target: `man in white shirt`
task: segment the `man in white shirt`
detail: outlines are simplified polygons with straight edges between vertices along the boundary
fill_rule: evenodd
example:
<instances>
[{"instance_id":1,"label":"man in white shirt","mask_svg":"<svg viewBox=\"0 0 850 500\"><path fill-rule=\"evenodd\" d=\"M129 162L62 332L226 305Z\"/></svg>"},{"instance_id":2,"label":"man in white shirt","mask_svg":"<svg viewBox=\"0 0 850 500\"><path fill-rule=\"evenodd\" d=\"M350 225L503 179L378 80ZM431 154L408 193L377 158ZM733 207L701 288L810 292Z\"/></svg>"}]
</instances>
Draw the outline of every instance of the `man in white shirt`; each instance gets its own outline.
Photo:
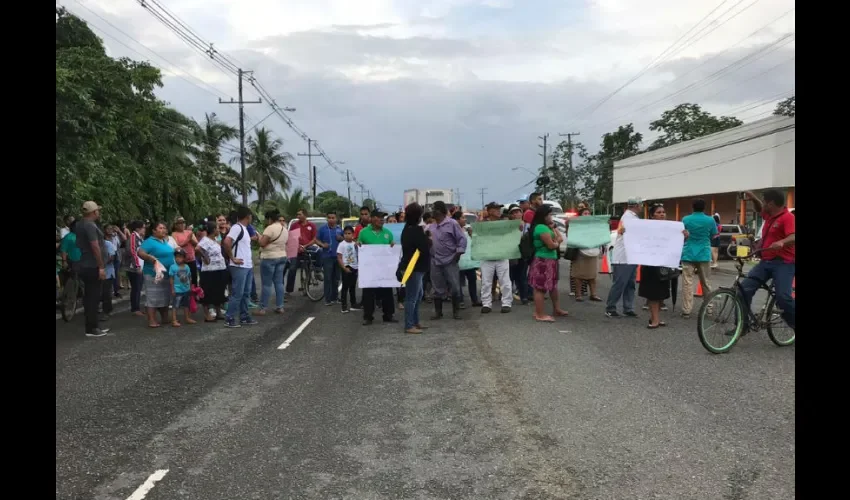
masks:
<instances>
[{"instance_id":1,"label":"man in white shirt","mask_svg":"<svg viewBox=\"0 0 850 500\"><path fill-rule=\"evenodd\" d=\"M252 214L249 208L241 206L237 209L237 223L232 226L229 232L222 242L223 252L229 260L229 270L231 277L231 293L226 312L226 327L237 328L243 325L253 325L258 323L250 315L248 302L251 292L253 281L253 266L251 248L251 238L247 228L252 221Z\"/></svg>"},{"instance_id":2,"label":"man in white shirt","mask_svg":"<svg viewBox=\"0 0 850 500\"><path fill-rule=\"evenodd\" d=\"M637 265L628 265L623 237L625 220L637 219L643 203L640 198L630 198L627 203L627 209L619 221L618 234L614 244L611 259L613 271L613 282L608 295L605 316L610 317L619 317L620 315L617 311L617 304L622 299L624 316L635 317L638 315L634 310L636 284Z\"/></svg>"}]
</instances>

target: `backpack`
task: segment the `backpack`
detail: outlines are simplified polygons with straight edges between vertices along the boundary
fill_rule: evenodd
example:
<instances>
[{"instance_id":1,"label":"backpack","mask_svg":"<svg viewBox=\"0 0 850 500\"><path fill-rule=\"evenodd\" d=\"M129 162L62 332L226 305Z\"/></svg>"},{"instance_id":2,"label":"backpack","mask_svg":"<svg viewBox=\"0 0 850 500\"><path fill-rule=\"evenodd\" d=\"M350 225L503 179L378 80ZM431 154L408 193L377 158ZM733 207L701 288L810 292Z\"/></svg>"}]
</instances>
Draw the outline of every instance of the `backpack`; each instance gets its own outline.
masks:
<instances>
[{"instance_id":1,"label":"backpack","mask_svg":"<svg viewBox=\"0 0 850 500\"><path fill-rule=\"evenodd\" d=\"M236 256L237 254L238 244L244 235L245 229L240 226L241 231L239 235L235 241L232 246L232 255ZM226 265L230 266L230 259L227 257L226 252L222 252ZM224 240L226 236L221 240L223 245Z\"/></svg>"},{"instance_id":2,"label":"backpack","mask_svg":"<svg viewBox=\"0 0 850 500\"><path fill-rule=\"evenodd\" d=\"M521 259L527 262L532 260L534 256L535 250L533 243L533 234L530 229L523 233L520 240L519 247Z\"/></svg>"}]
</instances>

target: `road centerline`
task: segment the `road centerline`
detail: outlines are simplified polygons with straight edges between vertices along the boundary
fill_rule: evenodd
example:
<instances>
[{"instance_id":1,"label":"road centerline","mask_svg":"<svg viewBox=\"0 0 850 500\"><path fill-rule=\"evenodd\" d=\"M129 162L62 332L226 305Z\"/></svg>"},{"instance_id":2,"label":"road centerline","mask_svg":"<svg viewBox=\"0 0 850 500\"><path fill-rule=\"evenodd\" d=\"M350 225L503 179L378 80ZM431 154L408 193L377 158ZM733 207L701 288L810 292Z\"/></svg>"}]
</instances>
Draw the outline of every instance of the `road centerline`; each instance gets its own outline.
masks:
<instances>
[{"instance_id":1,"label":"road centerline","mask_svg":"<svg viewBox=\"0 0 850 500\"><path fill-rule=\"evenodd\" d=\"M316 317L308 317L278 348L278 350L283 350L290 346L291 344L306 328Z\"/></svg>"},{"instance_id":2,"label":"road centerline","mask_svg":"<svg viewBox=\"0 0 850 500\"><path fill-rule=\"evenodd\" d=\"M142 485L140 485L126 500L142 500L148 494L158 481L159 481L168 473L169 469L160 469L151 474Z\"/></svg>"}]
</instances>

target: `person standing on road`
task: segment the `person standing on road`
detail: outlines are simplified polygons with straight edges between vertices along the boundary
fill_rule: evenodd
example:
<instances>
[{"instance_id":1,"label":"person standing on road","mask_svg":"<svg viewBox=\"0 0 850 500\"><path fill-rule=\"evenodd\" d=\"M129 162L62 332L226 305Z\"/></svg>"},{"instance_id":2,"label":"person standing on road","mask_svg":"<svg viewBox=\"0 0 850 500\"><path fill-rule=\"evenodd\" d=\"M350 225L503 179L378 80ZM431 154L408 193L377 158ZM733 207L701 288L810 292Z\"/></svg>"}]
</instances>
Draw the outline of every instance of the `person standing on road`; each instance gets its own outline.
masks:
<instances>
[{"instance_id":1,"label":"person standing on road","mask_svg":"<svg viewBox=\"0 0 850 500\"><path fill-rule=\"evenodd\" d=\"M655 266L642 266L641 275L641 282L639 288L639 296L646 299L650 317L647 329L653 329L666 326L666 323L660 320L660 313L664 301L671 296L671 281L669 277L665 278L662 273L666 270L672 272L671 270ZM666 220L666 212L662 204L656 204L651 206L648 212L649 218L653 220ZM689 235L688 231L684 230L685 239L687 240Z\"/></svg>"},{"instance_id":2,"label":"person standing on road","mask_svg":"<svg viewBox=\"0 0 850 500\"><path fill-rule=\"evenodd\" d=\"M86 201L82 206L82 219L76 223L75 228L76 243L80 253L80 259L78 263L78 274L84 285L85 334L90 337L99 337L108 334L109 328L100 328L99 324L98 309L103 296L103 288L106 277L106 251L104 235L97 223L100 219L101 207L93 201Z\"/></svg>"},{"instance_id":3,"label":"person standing on road","mask_svg":"<svg viewBox=\"0 0 850 500\"><path fill-rule=\"evenodd\" d=\"M364 206L360 208L360 216L359 223L355 226L354 231L354 240L357 241L359 237L359 233L363 228L368 227L371 222L371 210L368 206Z\"/></svg>"},{"instance_id":4,"label":"person standing on road","mask_svg":"<svg viewBox=\"0 0 850 500\"><path fill-rule=\"evenodd\" d=\"M131 222L128 227L130 233L127 242L127 252L129 262L127 268L127 277L130 287L130 312L137 316L142 316L146 315L141 311L141 294L144 283L144 279L142 272L143 262L138 255L138 251L144 239L145 227L142 221L137 220Z\"/></svg>"},{"instance_id":5,"label":"person standing on road","mask_svg":"<svg viewBox=\"0 0 850 500\"><path fill-rule=\"evenodd\" d=\"M172 226L172 236L176 242L179 248L183 249L185 254L185 261L191 272L191 285L197 285L198 281L198 272L195 253L195 247L199 243L192 230L187 228L185 218L181 216L176 217Z\"/></svg>"},{"instance_id":6,"label":"person standing on road","mask_svg":"<svg viewBox=\"0 0 850 500\"><path fill-rule=\"evenodd\" d=\"M273 210L265 213L267 224L259 240L260 252L261 286L260 309L255 313L259 315L265 315L270 303L272 291L274 290L276 302L275 313L282 314L284 310L284 271L287 265L286 248L289 233L281 219L279 211Z\"/></svg>"},{"instance_id":7,"label":"person standing on road","mask_svg":"<svg viewBox=\"0 0 850 500\"><path fill-rule=\"evenodd\" d=\"M710 266L712 269L718 267L719 252L721 223L719 214L714 213L713 218L717 227L717 234L711 237L711 262Z\"/></svg>"},{"instance_id":8,"label":"person standing on road","mask_svg":"<svg viewBox=\"0 0 850 500\"><path fill-rule=\"evenodd\" d=\"M701 199L694 199L693 204L693 213L683 218L682 222L689 236L685 241L682 254L682 264L683 282L682 293L683 297L682 316L686 319L690 317L694 303L694 276L697 275L703 288L703 297L707 296L711 290L708 278L710 273L711 253L711 239L718 234L717 224L712 217L704 213L706 202Z\"/></svg>"},{"instance_id":9,"label":"person standing on road","mask_svg":"<svg viewBox=\"0 0 850 500\"><path fill-rule=\"evenodd\" d=\"M344 228L344 241L339 244L337 248L337 254L338 262L341 272L341 276L342 286L340 294L342 313L349 313L349 312L358 310L362 307L356 302L356 287L358 275L358 249L353 237L354 231L354 227L348 226Z\"/></svg>"},{"instance_id":10,"label":"person standing on road","mask_svg":"<svg viewBox=\"0 0 850 500\"><path fill-rule=\"evenodd\" d=\"M436 221L428 227L432 243L431 254L430 276L434 292L435 315L431 319L436 320L443 318L443 302L451 298L453 318L457 320L461 319L460 312L461 293L459 279L459 268L458 263L462 254L466 251L467 239L464 231L455 220L447 216L447 208L445 202L438 201L433 204L432 213Z\"/></svg>"},{"instance_id":11,"label":"person standing on road","mask_svg":"<svg viewBox=\"0 0 850 500\"><path fill-rule=\"evenodd\" d=\"M303 208L298 210L296 215L297 219L292 225L290 231L300 230L298 256L289 262L289 271L287 275L286 292L291 294L294 290L297 272L301 264L302 259L312 258L310 253L307 252L307 248L316 244L317 228L315 224L307 219L307 211ZM314 266L314 273L318 270L318 263L313 262Z\"/></svg>"},{"instance_id":12,"label":"person standing on road","mask_svg":"<svg viewBox=\"0 0 850 500\"><path fill-rule=\"evenodd\" d=\"M536 210L531 226L532 241L535 250L534 257L530 266L530 283L534 290L534 320L544 322L554 322L554 317L545 314L545 296L547 292L552 300L554 316L568 316L567 312L560 308L558 287L559 275L558 268L559 264L558 251L561 241L561 237L553 227L551 207L546 205L542 205Z\"/></svg>"},{"instance_id":13,"label":"person standing on road","mask_svg":"<svg viewBox=\"0 0 850 500\"><path fill-rule=\"evenodd\" d=\"M472 260L469 251L469 239L467 239L467 244L465 250L458 263L460 272L459 281L461 292L461 309L465 309L465 299L463 296L463 288L466 283L472 307L481 307L482 305L478 295L477 278L477 272L480 268L480 264ZM462 212L456 212L452 217L457 221L460 226L466 230L470 237L472 233L471 227L466 229L467 221Z\"/></svg>"},{"instance_id":14,"label":"person standing on road","mask_svg":"<svg viewBox=\"0 0 850 500\"><path fill-rule=\"evenodd\" d=\"M151 226L150 235L141 245L138 250L138 257L144 261L143 270L148 324L149 328L157 328L162 325L156 321L156 312L159 311L162 324L170 322L169 307L171 300L171 288L167 275L167 271L174 262L174 249L168 242L169 237L165 222L154 222Z\"/></svg>"},{"instance_id":15,"label":"person standing on road","mask_svg":"<svg viewBox=\"0 0 850 500\"><path fill-rule=\"evenodd\" d=\"M742 281L740 292L749 309L755 292L765 283L772 278L776 295L776 303L782 312L781 316L795 332L795 299L793 295L793 283L795 275L795 212L790 212L785 205L785 198L782 192L772 189L764 192L763 201L751 192L746 192L745 197L753 202L754 208L760 212L765 221L761 236L761 253L759 263L749 271L746 279ZM745 314L745 322L749 317Z\"/></svg>"},{"instance_id":16,"label":"person standing on road","mask_svg":"<svg viewBox=\"0 0 850 500\"><path fill-rule=\"evenodd\" d=\"M512 304L513 296L510 275L510 265L508 259L493 261L481 261L481 273L482 279L481 290L482 314L490 313L492 309L494 281L494 274L501 289L501 313L510 313ZM487 217L481 222L490 222L502 220L501 212L502 205L494 201L486 205ZM519 223L517 223L517 229L519 229Z\"/></svg>"},{"instance_id":17,"label":"person standing on road","mask_svg":"<svg viewBox=\"0 0 850 500\"><path fill-rule=\"evenodd\" d=\"M384 323L395 323L399 321L393 318L395 309L393 299L392 288L364 288L362 293L363 317L363 325L367 326L373 324L376 301L380 301L383 314L382 318ZM371 213L372 224L359 232L358 245L394 245L393 235L384 225L384 219L385 213L376 210Z\"/></svg>"},{"instance_id":18,"label":"person standing on road","mask_svg":"<svg viewBox=\"0 0 850 500\"><path fill-rule=\"evenodd\" d=\"M105 256L106 260L106 278L103 283L101 305L101 310L100 321L107 321L110 317L113 311L114 283L117 281L118 273L114 265L115 261L118 257L118 247L114 242L115 231L117 230L117 226L107 226L104 235L104 246L106 250Z\"/></svg>"},{"instance_id":19,"label":"person standing on road","mask_svg":"<svg viewBox=\"0 0 850 500\"><path fill-rule=\"evenodd\" d=\"M575 300L579 302L583 301L586 294L590 301L602 302L602 298L597 295L596 291L597 287L598 259L600 248L593 248L591 249L579 249L575 259L571 261L570 268L570 278L575 294ZM579 209L578 217L591 215L590 209L585 206Z\"/></svg>"},{"instance_id":20,"label":"person standing on road","mask_svg":"<svg viewBox=\"0 0 850 500\"><path fill-rule=\"evenodd\" d=\"M419 255L412 272L405 285L405 332L409 334L421 334L424 328L421 323L419 313L422 300L424 295L423 278L430 265L430 245L428 237L419 223L424 209L417 203L412 203L405 207L405 226L401 235L402 255L399 267L399 272L404 273L415 252L419 250Z\"/></svg>"},{"instance_id":21,"label":"person standing on road","mask_svg":"<svg viewBox=\"0 0 850 500\"><path fill-rule=\"evenodd\" d=\"M230 260L229 270L231 277L231 288L232 294L228 303L226 314L226 326L230 328L237 328L243 326L258 324L250 315L248 304L253 280L253 266L250 239L247 228L252 220L252 213L248 207L240 206L237 211L237 223L232 226L222 245L225 254Z\"/></svg>"},{"instance_id":22,"label":"person standing on road","mask_svg":"<svg viewBox=\"0 0 850 500\"><path fill-rule=\"evenodd\" d=\"M324 277L324 293L325 305L328 306L339 303L339 296L340 269L338 265L337 250L339 244L343 239L343 232L341 228L337 226L337 215L335 211L331 211L326 214L328 224L319 229L317 237L317 245L321 247L320 254L321 264Z\"/></svg>"},{"instance_id":23,"label":"person standing on road","mask_svg":"<svg viewBox=\"0 0 850 500\"><path fill-rule=\"evenodd\" d=\"M204 291L202 302L205 307L205 321L212 322L219 320L224 320L225 316L222 311L222 306L226 301L225 293L229 277L221 245L217 240L219 235L217 223L209 220L206 224L206 235L200 240L196 249L201 256L203 263L200 272L200 286Z\"/></svg>"},{"instance_id":24,"label":"person standing on road","mask_svg":"<svg viewBox=\"0 0 850 500\"><path fill-rule=\"evenodd\" d=\"M611 262L613 270L613 282L608 295L605 316L610 317L619 317L617 310L617 305L622 298L623 314L628 317L638 317L634 309L636 282L637 265L631 265L627 263L626 253L623 235L625 228L625 222L631 219L638 219L638 213L644 203L638 198L630 198L627 203L627 209L619 220L618 231L611 258Z\"/></svg>"}]
</instances>

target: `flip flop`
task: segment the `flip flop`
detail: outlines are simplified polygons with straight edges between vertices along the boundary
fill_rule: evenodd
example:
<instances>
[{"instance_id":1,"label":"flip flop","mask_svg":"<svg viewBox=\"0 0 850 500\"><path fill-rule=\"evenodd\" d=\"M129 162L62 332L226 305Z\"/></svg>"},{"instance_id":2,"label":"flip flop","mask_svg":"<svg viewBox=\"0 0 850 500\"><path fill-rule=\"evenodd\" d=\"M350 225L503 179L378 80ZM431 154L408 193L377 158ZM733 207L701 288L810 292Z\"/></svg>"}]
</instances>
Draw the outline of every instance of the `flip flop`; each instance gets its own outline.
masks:
<instances>
[{"instance_id":1,"label":"flip flop","mask_svg":"<svg viewBox=\"0 0 850 500\"><path fill-rule=\"evenodd\" d=\"M149 324L148 327L151 328L157 328L161 327L161 324L157 323L158 324Z\"/></svg>"},{"instance_id":2,"label":"flip flop","mask_svg":"<svg viewBox=\"0 0 850 500\"><path fill-rule=\"evenodd\" d=\"M656 329L660 327L661 326L660 324L656 325L647 324L647 329Z\"/></svg>"},{"instance_id":3,"label":"flip flop","mask_svg":"<svg viewBox=\"0 0 850 500\"><path fill-rule=\"evenodd\" d=\"M541 318L534 317L535 321L549 323L553 323L556 321L550 316L546 316Z\"/></svg>"},{"instance_id":4,"label":"flip flop","mask_svg":"<svg viewBox=\"0 0 850 500\"><path fill-rule=\"evenodd\" d=\"M568 317L569 315L570 314L566 311L560 311L555 313L555 316L560 317Z\"/></svg>"}]
</instances>

